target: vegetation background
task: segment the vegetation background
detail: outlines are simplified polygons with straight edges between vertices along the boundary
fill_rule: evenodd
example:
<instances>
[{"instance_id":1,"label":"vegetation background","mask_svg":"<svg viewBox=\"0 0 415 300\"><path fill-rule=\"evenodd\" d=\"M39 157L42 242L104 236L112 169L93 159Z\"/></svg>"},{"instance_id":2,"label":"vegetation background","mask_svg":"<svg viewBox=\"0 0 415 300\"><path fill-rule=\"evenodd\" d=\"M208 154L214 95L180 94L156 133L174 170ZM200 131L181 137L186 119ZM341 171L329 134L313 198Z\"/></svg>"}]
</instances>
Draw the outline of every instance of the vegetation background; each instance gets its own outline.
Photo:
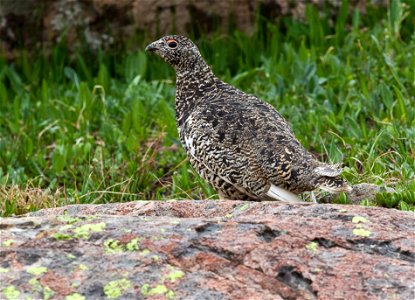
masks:
<instances>
[{"instance_id":1,"label":"vegetation background","mask_svg":"<svg viewBox=\"0 0 415 300\"><path fill-rule=\"evenodd\" d=\"M93 49L82 44L73 49L68 48L64 35L56 45L47 51L41 47L35 49L19 48L16 56L11 59L4 54L0 58L0 216L8 216L44 208L79 203L100 203L130 201L141 199L216 199L215 192L199 178L187 161L177 136L174 111L175 79L173 70L158 58L148 56L143 50L152 37L138 32L131 40L114 48ZM258 9L253 33L247 35L231 26L225 31L212 29L206 34L196 26L189 34L199 46L203 55L220 78L271 103L289 120L299 140L323 161L344 163L344 176L353 184L364 182L394 187L394 194L379 193L374 200L363 200L362 204L414 210L415 193L415 5L413 1L391 0L387 7L367 8L364 14L343 0L334 18L322 14L316 6L306 5L303 20L288 16L270 20ZM347 196L343 195L336 201L347 204Z\"/></svg>"}]
</instances>

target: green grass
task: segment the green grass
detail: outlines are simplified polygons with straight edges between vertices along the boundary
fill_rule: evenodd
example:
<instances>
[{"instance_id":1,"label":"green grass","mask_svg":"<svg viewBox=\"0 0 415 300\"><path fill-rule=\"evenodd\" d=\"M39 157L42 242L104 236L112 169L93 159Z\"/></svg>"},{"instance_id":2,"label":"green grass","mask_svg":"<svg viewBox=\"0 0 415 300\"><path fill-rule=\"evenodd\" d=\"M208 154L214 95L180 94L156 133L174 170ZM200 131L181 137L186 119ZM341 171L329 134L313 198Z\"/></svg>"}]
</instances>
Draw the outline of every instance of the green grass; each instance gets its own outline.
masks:
<instances>
[{"instance_id":1,"label":"green grass","mask_svg":"<svg viewBox=\"0 0 415 300\"><path fill-rule=\"evenodd\" d=\"M175 79L173 70L159 59L143 52L144 42L137 51L114 54L88 52L81 49L74 54L70 53L61 45L57 45L49 55L22 52L20 58L10 64L0 60L0 215L18 214L47 207L78 203L104 203L146 199L215 198L215 192L198 177L187 161L177 135L174 111ZM347 1L344 1L339 17L331 27L328 20L319 18L316 8L308 7L305 24L284 17L274 24L258 18L256 32L251 38L239 32L200 38L196 41L208 62L220 78L273 104L290 122L299 140L322 160L330 162L344 161L346 178L353 184L364 182L395 187L395 194L378 194L374 202L362 201L367 205L378 205L406 210L413 209L415 202L415 62L414 7L392 1L389 11L371 9L364 18L356 10L352 16L347 15Z\"/></svg>"}]
</instances>

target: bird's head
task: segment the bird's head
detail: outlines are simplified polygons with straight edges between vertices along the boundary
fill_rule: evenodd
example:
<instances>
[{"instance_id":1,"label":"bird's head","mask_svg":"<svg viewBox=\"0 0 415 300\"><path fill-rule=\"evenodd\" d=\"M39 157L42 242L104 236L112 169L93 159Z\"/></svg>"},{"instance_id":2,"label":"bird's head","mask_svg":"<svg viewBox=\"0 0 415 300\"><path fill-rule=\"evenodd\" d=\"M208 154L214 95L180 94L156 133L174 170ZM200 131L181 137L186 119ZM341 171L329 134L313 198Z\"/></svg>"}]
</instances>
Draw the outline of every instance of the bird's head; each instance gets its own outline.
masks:
<instances>
[{"instance_id":1,"label":"bird's head","mask_svg":"<svg viewBox=\"0 0 415 300\"><path fill-rule=\"evenodd\" d=\"M182 70L191 69L197 68L199 63L204 64L204 62L197 47L191 40L186 37L178 35L168 35L170 36L165 36L149 44L145 49L146 51L155 53L165 60L168 63L174 67L178 71Z\"/></svg>"}]
</instances>

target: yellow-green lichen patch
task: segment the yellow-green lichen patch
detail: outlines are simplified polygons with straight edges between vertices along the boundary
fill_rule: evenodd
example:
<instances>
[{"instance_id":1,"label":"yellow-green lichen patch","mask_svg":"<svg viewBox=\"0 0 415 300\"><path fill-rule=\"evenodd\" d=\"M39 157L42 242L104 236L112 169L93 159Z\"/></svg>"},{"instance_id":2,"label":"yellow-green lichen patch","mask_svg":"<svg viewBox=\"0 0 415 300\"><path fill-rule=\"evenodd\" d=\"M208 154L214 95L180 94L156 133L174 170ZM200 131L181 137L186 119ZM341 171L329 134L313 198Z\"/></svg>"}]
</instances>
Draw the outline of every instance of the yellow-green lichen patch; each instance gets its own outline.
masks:
<instances>
[{"instance_id":1,"label":"yellow-green lichen patch","mask_svg":"<svg viewBox=\"0 0 415 300\"><path fill-rule=\"evenodd\" d=\"M86 265L82 264L80 264L79 267L79 269L83 271L88 270L88 267Z\"/></svg>"},{"instance_id":2,"label":"yellow-green lichen patch","mask_svg":"<svg viewBox=\"0 0 415 300\"><path fill-rule=\"evenodd\" d=\"M140 290L140 291L144 296L148 296L148 293L150 289L151 289L149 284L145 283L147 284L143 284Z\"/></svg>"},{"instance_id":3,"label":"yellow-green lichen patch","mask_svg":"<svg viewBox=\"0 0 415 300\"><path fill-rule=\"evenodd\" d=\"M357 228L353 229L353 234L358 236L365 237L369 237L371 233L372 232L368 230L363 228Z\"/></svg>"},{"instance_id":4,"label":"yellow-green lichen patch","mask_svg":"<svg viewBox=\"0 0 415 300\"><path fill-rule=\"evenodd\" d=\"M175 297L175 295L173 291L171 290L169 290L166 294L165 296L169 299L174 299Z\"/></svg>"},{"instance_id":5,"label":"yellow-green lichen patch","mask_svg":"<svg viewBox=\"0 0 415 300\"><path fill-rule=\"evenodd\" d=\"M139 243L140 239L139 238L135 238L126 244L120 244L118 240L112 239L108 239L104 241L104 249L106 253L118 253L128 251L134 251L139 250Z\"/></svg>"},{"instance_id":6,"label":"yellow-green lichen patch","mask_svg":"<svg viewBox=\"0 0 415 300\"><path fill-rule=\"evenodd\" d=\"M4 241L1 243L2 246L7 247L11 246L14 242L14 241L13 239L9 239Z\"/></svg>"},{"instance_id":7,"label":"yellow-green lichen patch","mask_svg":"<svg viewBox=\"0 0 415 300\"><path fill-rule=\"evenodd\" d=\"M163 295L169 291L165 285L158 284L156 287L152 288L151 288L149 284L144 284L141 288L141 292L144 296L148 296Z\"/></svg>"},{"instance_id":8,"label":"yellow-green lichen patch","mask_svg":"<svg viewBox=\"0 0 415 300\"><path fill-rule=\"evenodd\" d=\"M149 254L150 253L152 252L148 249L143 249L143 250L139 252L141 256L142 254L144 256Z\"/></svg>"},{"instance_id":9,"label":"yellow-green lichen patch","mask_svg":"<svg viewBox=\"0 0 415 300\"><path fill-rule=\"evenodd\" d=\"M184 276L184 272L180 270L173 270L165 276L165 279L170 281L173 282L183 277Z\"/></svg>"},{"instance_id":10,"label":"yellow-green lichen patch","mask_svg":"<svg viewBox=\"0 0 415 300\"><path fill-rule=\"evenodd\" d=\"M9 269L7 268L0 267L0 273L5 273L9 272Z\"/></svg>"},{"instance_id":11,"label":"yellow-green lichen patch","mask_svg":"<svg viewBox=\"0 0 415 300\"><path fill-rule=\"evenodd\" d=\"M68 255L67 253L67 258L71 260L77 259L76 258L76 256L71 253L69 253Z\"/></svg>"},{"instance_id":12,"label":"yellow-green lichen patch","mask_svg":"<svg viewBox=\"0 0 415 300\"><path fill-rule=\"evenodd\" d=\"M33 278L29 280L29 283L32 287L34 291L36 291L41 292L43 288L42 287L38 280L36 279L38 278Z\"/></svg>"},{"instance_id":13,"label":"yellow-green lichen patch","mask_svg":"<svg viewBox=\"0 0 415 300\"><path fill-rule=\"evenodd\" d=\"M53 297L54 293L55 292L48 287L46 285L43 289L43 299L46 300L51 299L49 298Z\"/></svg>"},{"instance_id":14,"label":"yellow-green lichen patch","mask_svg":"<svg viewBox=\"0 0 415 300\"><path fill-rule=\"evenodd\" d=\"M82 220L80 218L72 217L68 215L60 215L62 216L58 216L57 219L59 222L69 224L73 224L78 222Z\"/></svg>"},{"instance_id":15,"label":"yellow-green lichen patch","mask_svg":"<svg viewBox=\"0 0 415 300\"><path fill-rule=\"evenodd\" d=\"M40 282L39 282L37 278L33 278L29 280L29 284L31 285L33 290L31 291L42 293L43 295L43 300L47 300L53 297L55 293L54 292L54 291L47 286L42 286Z\"/></svg>"},{"instance_id":16,"label":"yellow-green lichen patch","mask_svg":"<svg viewBox=\"0 0 415 300\"><path fill-rule=\"evenodd\" d=\"M17 299L19 298L20 293L13 285L9 285L9 286L3 289L2 292L3 294L8 300Z\"/></svg>"},{"instance_id":17,"label":"yellow-green lichen patch","mask_svg":"<svg viewBox=\"0 0 415 300\"><path fill-rule=\"evenodd\" d=\"M126 270L124 271L123 271L119 274L124 277L129 277L127 276L131 273L130 272Z\"/></svg>"},{"instance_id":18,"label":"yellow-green lichen patch","mask_svg":"<svg viewBox=\"0 0 415 300\"><path fill-rule=\"evenodd\" d=\"M138 246L139 239L137 238L135 238L130 241L130 242L126 244L126 249L129 251L134 251L139 249L139 244Z\"/></svg>"},{"instance_id":19,"label":"yellow-green lichen patch","mask_svg":"<svg viewBox=\"0 0 415 300\"><path fill-rule=\"evenodd\" d=\"M368 222L368 219L364 217L360 216L355 216L352 218L352 222L355 223L364 223Z\"/></svg>"},{"instance_id":20,"label":"yellow-green lichen patch","mask_svg":"<svg viewBox=\"0 0 415 300\"><path fill-rule=\"evenodd\" d=\"M247 203L245 204L240 207L239 206L239 211L244 211L250 207L249 203Z\"/></svg>"},{"instance_id":21,"label":"yellow-green lichen patch","mask_svg":"<svg viewBox=\"0 0 415 300\"><path fill-rule=\"evenodd\" d=\"M152 258L152 260L156 262L157 261L159 261L160 257L158 255L154 255L150 258Z\"/></svg>"},{"instance_id":22,"label":"yellow-green lichen patch","mask_svg":"<svg viewBox=\"0 0 415 300\"><path fill-rule=\"evenodd\" d=\"M167 299L174 299L175 297L174 296L174 292L172 290L168 290L170 291L167 291L166 296Z\"/></svg>"},{"instance_id":23,"label":"yellow-green lichen patch","mask_svg":"<svg viewBox=\"0 0 415 300\"><path fill-rule=\"evenodd\" d=\"M160 284L150 290L148 294L149 296L158 295L162 295L169 292L169 291L165 285L162 285Z\"/></svg>"},{"instance_id":24,"label":"yellow-green lichen patch","mask_svg":"<svg viewBox=\"0 0 415 300\"><path fill-rule=\"evenodd\" d=\"M48 269L46 267L40 266L38 267L31 267L26 270L27 273L37 276L47 272Z\"/></svg>"},{"instance_id":25,"label":"yellow-green lichen patch","mask_svg":"<svg viewBox=\"0 0 415 300\"><path fill-rule=\"evenodd\" d=\"M111 299L114 299L119 297L125 293L132 285L131 281L127 280L129 279L122 278L122 279L109 282L104 287L104 292L107 297Z\"/></svg>"},{"instance_id":26,"label":"yellow-green lichen patch","mask_svg":"<svg viewBox=\"0 0 415 300\"><path fill-rule=\"evenodd\" d=\"M108 239L104 241L104 247L105 253L119 253L123 252L123 245L120 245L117 240L112 239Z\"/></svg>"},{"instance_id":27,"label":"yellow-green lichen patch","mask_svg":"<svg viewBox=\"0 0 415 300\"><path fill-rule=\"evenodd\" d=\"M33 290L32 291L36 292L43 293L43 300L47 300L53 297L55 293L54 292L54 291L47 286L42 286L40 282L39 282L37 278L33 278L29 280L29 284L31 285Z\"/></svg>"},{"instance_id":28,"label":"yellow-green lichen patch","mask_svg":"<svg viewBox=\"0 0 415 300\"><path fill-rule=\"evenodd\" d=\"M54 232L56 233L52 234L52 237L57 240L68 240L72 238L73 237L69 234L60 232Z\"/></svg>"},{"instance_id":29,"label":"yellow-green lichen patch","mask_svg":"<svg viewBox=\"0 0 415 300\"><path fill-rule=\"evenodd\" d=\"M74 235L76 238L89 239L91 233L97 232L101 232L106 226L107 225L103 222L99 223L93 224L85 224L80 226L73 229Z\"/></svg>"},{"instance_id":30,"label":"yellow-green lichen patch","mask_svg":"<svg viewBox=\"0 0 415 300\"><path fill-rule=\"evenodd\" d=\"M305 248L313 252L317 252L318 248L318 243L314 242L312 242L308 243L305 247L307 247Z\"/></svg>"},{"instance_id":31,"label":"yellow-green lichen patch","mask_svg":"<svg viewBox=\"0 0 415 300\"><path fill-rule=\"evenodd\" d=\"M74 293L70 295L69 295L64 298L66 300L85 300L86 298L80 294L78 293Z\"/></svg>"}]
</instances>

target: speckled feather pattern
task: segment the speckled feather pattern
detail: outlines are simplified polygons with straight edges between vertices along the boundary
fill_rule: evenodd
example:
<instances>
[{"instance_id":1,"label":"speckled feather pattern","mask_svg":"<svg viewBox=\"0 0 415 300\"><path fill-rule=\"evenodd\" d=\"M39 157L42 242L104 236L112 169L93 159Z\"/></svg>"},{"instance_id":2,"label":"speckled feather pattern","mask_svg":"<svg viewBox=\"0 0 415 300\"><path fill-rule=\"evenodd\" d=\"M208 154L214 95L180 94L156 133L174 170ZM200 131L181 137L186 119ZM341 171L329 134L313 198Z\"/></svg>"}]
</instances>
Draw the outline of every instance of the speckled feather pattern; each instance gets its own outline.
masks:
<instances>
[{"instance_id":1,"label":"speckled feather pattern","mask_svg":"<svg viewBox=\"0 0 415 300\"><path fill-rule=\"evenodd\" d=\"M222 198L230 199L253 200L267 199L266 193L272 184L283 188L297 194L321 187L331 191L345 191L349 189L347 183L338 176L341 172L337 166L332 166L319 162L299 143L287 121L270 105L256 97L245 93L217 78L203 59L197 48L188 38L174 35L161 38L146 48L156 53L176 69L176 117L180 140L192 165L202 177L214 187ZM173 50L167 43L172 40L177 43Z\"/></svg>"}]
</instances>

